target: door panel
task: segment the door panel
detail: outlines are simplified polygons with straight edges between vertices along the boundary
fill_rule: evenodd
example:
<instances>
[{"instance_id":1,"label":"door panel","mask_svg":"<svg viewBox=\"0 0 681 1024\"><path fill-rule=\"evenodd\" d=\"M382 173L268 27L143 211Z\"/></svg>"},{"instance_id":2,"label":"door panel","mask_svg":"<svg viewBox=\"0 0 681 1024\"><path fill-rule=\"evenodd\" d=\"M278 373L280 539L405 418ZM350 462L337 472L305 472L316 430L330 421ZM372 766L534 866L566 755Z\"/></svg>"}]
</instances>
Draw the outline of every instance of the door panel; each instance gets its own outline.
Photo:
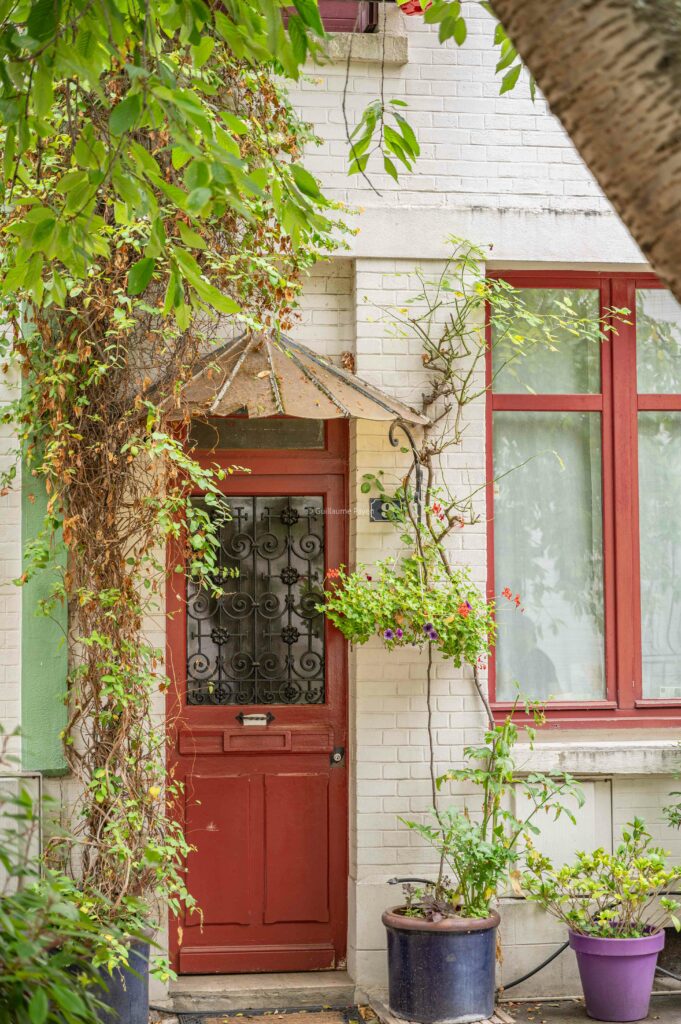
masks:
<instances>
[{"instance_id":1,"label":"door panel","mask_svg":"<svg viewBox=\"0 0 681 1024\"><path fill-rule=\"evenodd\" d=\"M326 570L346 561L345 515L326 514L345 507L345 475L316 471L312 455L309 473L296 472L284 477L263 472L224 482L236 524L223 533L223 567L227 570L238 555L240 574L218 605L172 574L169 595L168 667L172 682L168 703L170 771L185 786L184 817L187 838L196 848L187 862L189 887L203 912L203 925L196 913L183 921L182 930L171 919L171 949L174 967L182 974L332 969L344 965L347 910L347 772L345 760L332 764L333 749L346 746L346 648L342 637L314 610ZM242 451L237 462L250 464Z\"/></svg>"},{"instance_id":2,"label":"door panel","mask_svg":"<svg viewBox=\"0 0 681 1024\"><path fill-rule=\"evenodd\" d=\"M197 850L188 856L188 885L203 911L204 925L219 924L250 925L257 900L257 873L252 870L256 859L254 847L258 837L252 823L254 818L253 797L258 781L245 775L231 776L219 775L209 776L193 775L185 797L187 837ZM240 886L230 885L229 880L237 877L241 879ZM194 922L185 918L185 926Z\"/></svg>"},{"instance_id":3,"label":"door panel","mask_svg":"<svg viewBox=\"0 0 681 1024\"><path fill-rule=\"evenodd\" d=\"M265 923L305 921L327 922L329 917L328 828L329 823L328 806L329 779L327 774L268 775L265 779L266 862L267 888L265 906Z\"/></svg>"}]
</instances>

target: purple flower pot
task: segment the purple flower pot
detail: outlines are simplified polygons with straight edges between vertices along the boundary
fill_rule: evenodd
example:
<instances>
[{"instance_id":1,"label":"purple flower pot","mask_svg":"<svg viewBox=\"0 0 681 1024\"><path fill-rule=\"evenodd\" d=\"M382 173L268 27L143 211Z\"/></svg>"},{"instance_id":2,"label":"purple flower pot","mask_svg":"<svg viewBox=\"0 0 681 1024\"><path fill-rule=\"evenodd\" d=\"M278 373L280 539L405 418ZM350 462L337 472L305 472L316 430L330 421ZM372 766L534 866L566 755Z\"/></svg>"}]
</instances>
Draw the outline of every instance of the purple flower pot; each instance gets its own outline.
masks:
<instances>
[{"instance_id":1,"label":"purple flower pot","mask_svg":"<svg viewBox=\"0 0 681 1024\"><path fill-rule=\"evenodd\" d=\"M569 944L576 954L588 1015L597 1020L612 1022L626 1022L642 1020L647 1017L658 956L664 945L665 939L664 930L639 938L603 938L582 935L569 931Z\"/></svg>"}]
</instances>

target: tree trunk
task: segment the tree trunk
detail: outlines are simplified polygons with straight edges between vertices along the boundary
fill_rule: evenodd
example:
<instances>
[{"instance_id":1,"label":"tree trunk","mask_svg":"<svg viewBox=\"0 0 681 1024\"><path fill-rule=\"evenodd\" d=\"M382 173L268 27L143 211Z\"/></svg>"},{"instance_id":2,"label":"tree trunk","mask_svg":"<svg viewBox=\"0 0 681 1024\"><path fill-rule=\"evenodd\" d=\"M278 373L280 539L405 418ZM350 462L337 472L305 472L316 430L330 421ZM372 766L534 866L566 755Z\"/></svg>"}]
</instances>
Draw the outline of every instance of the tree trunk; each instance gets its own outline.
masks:
<instances>
[{"instance_id":1,"label":"tree trunk","mask_svg":"<svg viewBox=\"0 0 681 1024\"><path fill-rule=\"evenodd\" d=\"M681 3L677 0L492 0L493 8L540 87L554 114L560 119L595 178L659 276L681 302Z\"/></svg>"}]
</instances>

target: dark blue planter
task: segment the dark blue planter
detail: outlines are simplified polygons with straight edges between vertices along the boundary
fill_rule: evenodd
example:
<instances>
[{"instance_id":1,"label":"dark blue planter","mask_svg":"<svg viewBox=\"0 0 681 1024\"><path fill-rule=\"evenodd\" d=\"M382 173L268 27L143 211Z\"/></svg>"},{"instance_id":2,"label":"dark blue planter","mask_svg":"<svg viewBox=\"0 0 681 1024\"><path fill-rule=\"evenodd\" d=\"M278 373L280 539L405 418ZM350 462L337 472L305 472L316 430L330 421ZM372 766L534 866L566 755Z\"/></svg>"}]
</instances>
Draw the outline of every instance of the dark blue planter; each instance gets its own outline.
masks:
<instances>
[{"instance_id":1,"label":"dark blue planter","mask_svg":"<svg viewBox=\"0 0 681 1024\"><path fill-rule=\"evenodd\" d=\"M389 1001L391 1012L401 1018L421 1024L469 1024L492 1016L494 1009L496 949L496 931L500 920L495 911L486 919L449 918L438 922L406 917L396 909L384 913L382 919L388 935Z\"/></svg>"},{"instance_id":2,"label":"dark blue planter","mask_svg":"<svg viewBox=\"0 0 681 1024\"><path fill-rule=\"evenodd\" d=\"M99 1011L99 1020L104 1024L148 1024L149 1016L149 944L139 942L132 944L129 957L131 970L114 970L112 974L105 970L99 970L106 988L97 992L97 996L106 1008Z\"/></svg>"}]
</instances>

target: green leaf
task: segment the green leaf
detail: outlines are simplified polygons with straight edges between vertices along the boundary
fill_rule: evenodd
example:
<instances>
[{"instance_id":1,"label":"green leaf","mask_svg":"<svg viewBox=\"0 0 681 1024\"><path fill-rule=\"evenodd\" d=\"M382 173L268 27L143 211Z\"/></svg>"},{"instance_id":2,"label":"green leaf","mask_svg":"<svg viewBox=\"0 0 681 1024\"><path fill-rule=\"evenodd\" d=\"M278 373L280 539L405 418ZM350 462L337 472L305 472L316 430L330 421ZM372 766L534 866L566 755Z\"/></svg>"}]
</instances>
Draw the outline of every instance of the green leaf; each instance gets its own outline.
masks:
<instances>
[{"instance_id":1,"label":"green leaf","mask_svg":"<svg viewBox=\"0 0 681 1024\"><path fill-rule=\"evenodd\" d=\"M199 215L212 197L212 193L209 188L201 187L193 190L189 193L186 202L186 208L189 213Z\"/></svg>"},{"instance_id":2,"label":"green leaf","mask_svg":"<svg viewBox=\"0 0 681 1024\"><path fill-rule=\"evenodd\" d=\"M415 134L412 128L403 116L397 113L393 113L395 118L402 130L402 135L405 141L409 146L412 153L415 157L420 155L420 147Z\"/></svg>"},{"instance_id":3,"label":"green leaf","mask_svg":"<svg viewBox=\"0 0 681 1024\"><path fill-rule=\"evenodd\" d=\"M319 11L317 0L293 0L294 5L303 22L317 33L321 37L325 36L325 31Z\"/></svg>"},{"instance_id":4,"label":"green leaf","mask_svg":"<svg viewBox=\"0 0 681 1024\"><path fill-rule=\"evenodd\" d=\"M320 198L321 194L317 181L305 168L297 164L292 164L291 169L296 185L304 194L316 199Z\"/></svg>"},{"instance_id":5,"label":"green leaf","mask_svg":"<svg viewBox=\"0 0 681 1024\"><path fill-rule=\"evenodd\" d=\"M191 282L197 294L206 302L219 312L229 315L237 312L241 309L236 302L202 279Z\"/></svg>"},{"instance_id":6,"label":"green leaf","mask_svg":"<svg viewBox=\"0 0 681 1024\"><path fill-rule=\"evenodd\" d=\"M54 36L57 30L61 8L60 0L38 0L32 6L26 22L26 30L30 38L38 42L42 43Z\"/></svg>"},{"instance_id":7,"label":"green leaf","mask_svg":"<svg viewBox=\"0 0 681 1024\"><path fill-rule=\"evenodd\" d=\"M220 111L220 117L231 132L239 136L248 134L248 125L240 118L226 111Z\"/></svg>"},{"instance_id":8,"label":"green leaf","mask_svg":"<svg viewBox=\"0 0 681 1024\"><path fill-rule=\"evenodd\" d=\"M194 159L187 167L184 174L184 179L187 189L191 192L198 189L206 189L211 179L210 169L206 161Z\"/></svg>"},{"instance_id":9,"label":"green leaf","mask_svg":"<svg viewBox=\"0 0 681 1024\"><path fill-rule=\"evenodd\" d=\"M206 243L200 234L199 234L187 226L184 222L180 221L179 224L179 232L184 244L191 248L198 249L206 249Z\"/></svg>"},{"instance_id":10,"label":"green leaf","mask_svg":"<svg viewBox=\"0 0 681 1024\"><path fill-rule=\"evenodd\" d=\"M519 63L512 68L504 75L500 89L500 95L513 89L517 82L523 65Z\"/></svg>"},{"instance_id":11,"label":"green leaf","mask_svg":"<svg viewBox=\"0 0 681 1024\"><path fill-rule=\"evenodd\" d=\"M109 118L109 125L111 132L115 135L122 135L132 127L139 117L142 109L142 97L140 93L136 93L127 97L115 106Z\"/></svg>"},{"instance_id":12,"label":"green leaf","mask_svg":"<svg viewBox=\"0 0 681 1024\"><path fill-rule=\"evenodd\" d=\"M191 48L193 64L196 69L201 68L210 57L214 49L215 41L213 37L205 35L197 46Z\"/></svg>"},{"instance_id":13,"label":"green leaf","mask_svg":"<svg viewBox=\"0 0 681 1024\"><path fill-rule=\"evenodd\" d=\"M127 291L129 295L137 295L141 293L145 290L151 279L155 266L156 260L150 257L144 257L132 266L128 273L128 282Z\"/></svg>"},{"instance_id":14,"label":"green leaf","mask_svg":"<svg viewBox=\"0 0 681 1024\"><path fill-rule=\"evenodd\" d=\"M501 57L496 66L495 70L497 74L513 63L517 56L517 52L513 46L509 43L502 46Z\"/></svg>"},{"instance_id":15,"label":"green leaf","mask_svg":"<svg viewBox=\"0 0 681 1024\"><path fill-rule=\"evenodd\" d=\"M39 117L43 117L50 112L53 104L53 78L51 69L42 61L39 65L34 77L32 94L35 113Z\"/></svg>"},{"instance_id":16,"label":"green leaf","mask_svg":"<svg viewBox=\"0 0 681 1024\"><path fill-rule=\"evenodd\" d=\"M386 171L395 181L399 181L399 177L397 169L393 161L386 155L384 155L384 167Z\"/></svg>"},{"instance_id":17,"label":"green leaf","mask_svg":"<svg viewBox=\"0 0 681 1024\"><path fill-rule=\"evenodd\" d=\"M44 1024L47 1018L49 1007L47 996L43 988L37 988L33 993L29 1002L28 1011L31 1024Z\"/></svg>"}]
</instances>

